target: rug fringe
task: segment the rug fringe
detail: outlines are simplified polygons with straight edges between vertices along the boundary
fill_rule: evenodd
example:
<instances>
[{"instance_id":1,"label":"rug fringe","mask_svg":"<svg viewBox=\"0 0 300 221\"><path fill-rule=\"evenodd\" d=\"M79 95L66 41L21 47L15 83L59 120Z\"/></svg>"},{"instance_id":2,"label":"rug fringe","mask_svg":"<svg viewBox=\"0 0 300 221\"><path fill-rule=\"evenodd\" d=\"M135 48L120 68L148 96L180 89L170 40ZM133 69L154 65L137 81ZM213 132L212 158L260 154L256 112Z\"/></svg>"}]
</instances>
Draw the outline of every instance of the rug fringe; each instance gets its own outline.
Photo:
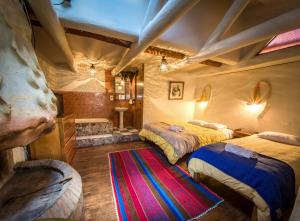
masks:
<instances>
[{"instance_id":1,"label":"rug fringe","mask_svg":"<svg viewBox=\"0 0 300 221\"><path fill-rule=\"evenodd\" d=\"M197 216L186 221L190 221L195 220L205 215L209 212L217 207L223 202L225 201L223 200L221 200L221 201L217 203L212 207L208 209L204 212Z\"/></svg>"},{"instance_id":2,"label":"rug fringe","mask_svg":"<svg viewBox=\"0 0 300 221\"><path fill-rule=\"evenodd\" d=\"M116 197L114 192L114 188L111 172L111 161L109 156L109 152L107 155L108 157L109 165L109 169L110 173L109 171L110 176L111 188L114 200L115 207L116 217L117 215L117 220L120 221L120 220L117 207L117 202Z\"/></svg>"}]
</instances>

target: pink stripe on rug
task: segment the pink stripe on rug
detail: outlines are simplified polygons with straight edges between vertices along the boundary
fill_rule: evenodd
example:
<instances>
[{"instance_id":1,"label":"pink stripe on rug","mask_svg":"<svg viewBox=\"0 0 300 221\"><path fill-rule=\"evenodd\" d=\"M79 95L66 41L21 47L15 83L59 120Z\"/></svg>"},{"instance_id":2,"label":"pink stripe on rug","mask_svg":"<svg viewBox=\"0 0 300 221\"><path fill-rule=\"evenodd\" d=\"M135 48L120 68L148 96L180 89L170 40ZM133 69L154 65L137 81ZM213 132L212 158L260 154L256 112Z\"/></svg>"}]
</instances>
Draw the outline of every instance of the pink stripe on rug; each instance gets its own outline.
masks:
<instances>
[{"instance_id":1,"label":"pink stripe on rug","mask_svg":"<svg viewBox=\"0 0 300 221\"><path fill-rule=\"evenodd\" d=\"M117 194L115 194L117 192L116 189L115 182L118 181L114 178L115 177L111 175L111 182L114 193L113 195L114 195L115 198L118 203L120 200ZM121 221L124 219L120 216L118 215L121 214L120 209L120 205L117 203L116 203L118 219ZM112 162L113 161L109 160L110 170L112 169Z\"/></svg>"},{"instance_id":2,"label":"pink stripe on rug","mask_svg":"<svg viewBox=\"0 0 300 221\"><path fill-rule=\"evenodd\" d=\"M153 159L156 163L160 165L160 167L165 168L166 176L168 176L167 179L173 179L179 186L180 184L180 188L182 188L186 191L188 192L189 197L194 199L195 201L199 202L204 205L205 205L204 209L207 209L209 206L206 205L205 201L203 201L203 199L192 191L186 184L182 182L182 180L178 178L170 168L172 167L165 167L165 166L157 155L151 154L153 153L148 150L150 149L145 149L145 151L148 151L148 156ZM183 169L178 166L176 167L181 170ZM183 172L186 174L186 173L184 170Z\"/></svg>"},{"instance_id":3,"label":"pink stripe on rug","mask_svg":"<svg viewBox=\"0 0 300 221\"><path fill-rule=\"evenodd\" d=\"M129 152L121 152L122 158L123 159L125 164L126 164L126 169L128 172L132 184L135 188L136 193L139 195L143 195L143 197L139 199L142 205L148 205L145 207L143 207L144 210L148 219L151 220L155 220L158 218L154 216L156 213L161 215L164 214L166 219L168 218L163 209L156 199L151 190L148 186L140 172L132 156Z\"/></svg>"},{"instance_id":4,"label":"pink stripe on rug","mask_svg":"<svg viewBox=\"0 0 300 221\"><path fill-rule=\"evenodd\" d=\"M129 212L128 214L129 208L128 206L125 202L124 205L127 217L129 217ZM122 196L124 197L125 196L123 187L121 186L123 185L119 185L119 188ZM116 170L116 173L117 177L122 177L123 176L122 171L120 171ZM128 220L130 221L130 219Z\"/></svg>"},{"instance_id":5,"label":"pink stripe on rug","mask_svg":"<svg viewBox=\"0 0 300 221\"><path fill-rule=\"evenodd\" d=\"M184 209L191 217L196 216L199 214L199 206L201 206L201 210L205 211L208 207L203 207L204 202L203 201L199 203L195 198L182 188L182 186L175 182L170 182L175 180L174 179L170 179L165 169L158 163L156 161L151 152L145 150L142 154L139 155L141 156L148 165L154 173L155 176L164 183L170 192L176 200L176 201L182 205ZM186 197L188 193L189 197Z\"/></svg>"},{"instance_id":6,"label":"pink stripe on rug","mask_svg":"<svg viewBox=\"0 0 300 221\"><path fill-rule=\"evenodd\" d=\"M124 163L119 153L117 154L116 155L118 160L119 160L121 167L122 173L124 177L128 190L132 198L132 200L134 204L137 214L139 218L139 220L147 220L147 218L145 213L141 205L141 204L138 199L137 195L129 178L127 171L126 171Z\"/></svg>"}]
</instances>

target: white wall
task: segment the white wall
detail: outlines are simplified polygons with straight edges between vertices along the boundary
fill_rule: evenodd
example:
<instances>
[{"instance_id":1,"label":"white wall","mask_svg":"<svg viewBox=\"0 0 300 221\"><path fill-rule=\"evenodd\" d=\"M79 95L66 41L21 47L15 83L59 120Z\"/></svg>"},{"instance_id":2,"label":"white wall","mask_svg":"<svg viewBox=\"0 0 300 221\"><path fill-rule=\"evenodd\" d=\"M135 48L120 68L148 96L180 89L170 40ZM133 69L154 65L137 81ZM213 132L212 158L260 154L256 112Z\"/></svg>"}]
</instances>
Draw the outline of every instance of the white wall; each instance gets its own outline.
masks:
<instances>
[{"instance_id":1,"label":"white wall","mask_svg":"<svg viewBox=\"0 0 300 221\"><path fill-rule=\"evenodd\" d=\"M195 119L201 119L223 123L227 124L230 128L245 128L260 131L277 131L300 135L300 70L300 62L279 65L247 71L198 79L196 88L196 94L200 93L202 88L207 84L212 85L212 98L206 110L201 110L198 105L195 105ZM272 94L263 116L259 118L257 113L251 113L246 109L245 104L250 97L254 87L259 80L268 80L272 85Z\"/></svg>"},{"instance_id":2,"label":"white wall","mask_svg":"<svg viewBox=\"0 0 300 221\"><path fill-rule=\"evenodd\" d=\"M194 108L194 100L193 102L195 85L193 80L185 80L184 96L183 100L168 100L169 81L176 80L180 81L182 79L165 77L162 73L159 72L159 67L161 58L155 58L150 61L145 63L144 72L144 101L143 122L146 123L156 121L175 120L173 119L185 121L189 120L193 118Z\"/></svg>"}]
</instances>

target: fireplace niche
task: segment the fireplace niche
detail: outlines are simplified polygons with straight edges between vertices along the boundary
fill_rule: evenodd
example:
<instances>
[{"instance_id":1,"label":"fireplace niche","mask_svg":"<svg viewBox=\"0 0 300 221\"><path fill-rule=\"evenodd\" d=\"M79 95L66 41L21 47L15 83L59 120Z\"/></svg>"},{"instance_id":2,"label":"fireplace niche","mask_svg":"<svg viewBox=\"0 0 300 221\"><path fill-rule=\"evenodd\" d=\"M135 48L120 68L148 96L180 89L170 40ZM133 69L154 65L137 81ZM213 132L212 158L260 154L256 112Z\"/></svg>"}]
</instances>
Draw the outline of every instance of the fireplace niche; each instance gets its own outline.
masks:
<instances>
[{"instance_id":1,"label":"fireplace niche","mask_svg":"<svg viewBox=\"0 0 300 221\"><path fill-rule=\"evenodd\" d=\"M0 30L1 34L0 45L0 156L0 221L12 221L19 220L26 221L47 218L57 218L81 220L83 216L83 206L82 183L80 175L68 164L60 161L50 160L27 161L24 147L53 129L55 123L57 111L56 104L56 98L49 87L42 71L31 43L32 31L21 4L18 0L0 0Z\"/></svg>"}]
</instances>

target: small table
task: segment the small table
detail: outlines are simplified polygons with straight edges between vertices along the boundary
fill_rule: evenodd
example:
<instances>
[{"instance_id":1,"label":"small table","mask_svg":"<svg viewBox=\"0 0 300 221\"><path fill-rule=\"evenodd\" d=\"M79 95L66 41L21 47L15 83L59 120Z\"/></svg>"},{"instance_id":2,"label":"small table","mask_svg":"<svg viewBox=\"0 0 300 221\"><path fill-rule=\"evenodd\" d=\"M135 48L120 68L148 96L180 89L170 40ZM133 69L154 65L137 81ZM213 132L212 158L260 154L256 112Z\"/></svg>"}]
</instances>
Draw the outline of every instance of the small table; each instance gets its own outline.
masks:
<instances>
[{"instance_id":1,"label":"small table","mask_svg":"<svg viewBox=\"0 0 300 221\"><path fill-rule=\"evenodd\" d=\"M259 133L257 132L245 129L238 128L240 129L235 129L233 135L234 138L240 138L253 135Z\"/></svg>"}]
</instances>

